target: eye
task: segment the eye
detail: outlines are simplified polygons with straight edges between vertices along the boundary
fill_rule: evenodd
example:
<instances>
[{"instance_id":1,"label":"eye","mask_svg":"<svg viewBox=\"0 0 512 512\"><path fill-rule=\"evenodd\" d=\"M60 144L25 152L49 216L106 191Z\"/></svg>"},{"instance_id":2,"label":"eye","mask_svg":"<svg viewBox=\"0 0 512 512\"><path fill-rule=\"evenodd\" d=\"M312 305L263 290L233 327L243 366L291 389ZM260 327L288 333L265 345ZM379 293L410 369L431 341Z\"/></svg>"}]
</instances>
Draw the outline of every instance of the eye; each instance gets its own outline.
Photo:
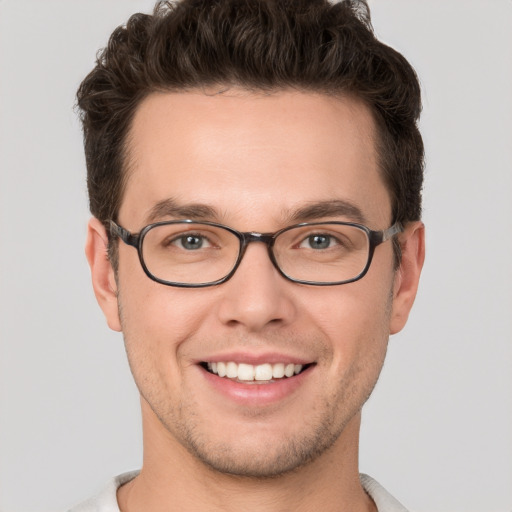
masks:
<instances>
[{"instance_id":1,"label":"eye","mask_svg":"<svg viewBox=\"0 0 512 512\"><path fill-rule=\"evenodd\" d=\"M304 248L309 248L317 250L327 249L331 247L339 244L336 238L330 235L319 233L310 235L302 241L299 247Z\"/></svg>"},{"instance_id":2,"label":"eye","mask_svg":"<svg viewBox=\"0 0 512 512\"><path fill-rule=\"evenodd\" d=\"M209 240L204 236L196 234L187 234L174 238L169 244L174 245L180 248L189 251L199 250L200 249L210 247Z\"/></svg>"}]
</instances>

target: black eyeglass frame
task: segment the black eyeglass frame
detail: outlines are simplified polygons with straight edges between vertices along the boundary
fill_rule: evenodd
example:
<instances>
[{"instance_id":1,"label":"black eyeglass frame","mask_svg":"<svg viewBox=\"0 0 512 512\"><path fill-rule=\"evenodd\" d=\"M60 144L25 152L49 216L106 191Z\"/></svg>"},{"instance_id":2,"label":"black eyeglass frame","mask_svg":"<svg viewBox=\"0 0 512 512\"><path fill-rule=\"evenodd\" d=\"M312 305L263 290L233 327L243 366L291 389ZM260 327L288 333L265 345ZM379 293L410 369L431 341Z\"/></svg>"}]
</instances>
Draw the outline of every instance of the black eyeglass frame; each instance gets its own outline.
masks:
<instances>
[{"instance_id":1,"label":"black eyeglass frame","mask_svg":"<svg viewBox=\"0 0 512 512\"><path fill-rule=\"evenodd\" d=\"M110 232L111 236L120 238L124 243L137 249L139 260L144 271L149 278L163 285L186 288L200 288L218 285L227 281L234 275L242 260L249 243L254 242L266 243L269 257L273 265L281 275L289 281L307 285L320 286L330 286L346 284L359 280L365 276L370 267L376 247L389 240L397 234L403 231L403 225L398 221L385 230L372 230L362 224L351 222L335 221L303 223L288 226L274 233L240 232L226 225L205 221L197 221L189 219L182 220L163 221L147 225L139 233L133 234L110 219ZM221 279L212 282L202 283L182 283L163 280L153 275L146 266L143 256L142 249L144 237L152 229L158 226L173 224L197 224L221 228L227 230L238 238L240 242L240 247L237 259L231 271ZM295 279L289 276L281 269L274 256L273 249L276 238L281 234L291 229L307 226L314 226L317 225L343 225L356 227L365 232L369 241L368 259L364 268L356 277L346 280L334 282L320 282Z\"/></svg>"}]
</instances>

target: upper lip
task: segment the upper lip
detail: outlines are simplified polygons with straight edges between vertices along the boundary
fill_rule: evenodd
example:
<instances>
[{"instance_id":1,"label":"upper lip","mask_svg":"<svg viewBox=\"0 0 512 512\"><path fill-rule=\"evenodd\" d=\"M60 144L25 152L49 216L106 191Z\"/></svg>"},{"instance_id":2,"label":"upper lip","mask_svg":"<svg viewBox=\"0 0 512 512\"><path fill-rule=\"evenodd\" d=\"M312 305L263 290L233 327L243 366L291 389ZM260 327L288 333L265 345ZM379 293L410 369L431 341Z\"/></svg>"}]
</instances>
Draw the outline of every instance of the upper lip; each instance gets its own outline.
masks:
<instances>
[{"instance_id":1,"label":"upper lip","mask_svg":"<svg viewBox=\"0 0 512 512\"><path fill-rule=\"evenodd\" d=\"M255 365L255 366L267 363L272 364L285 363L289 363L305 365L314 362L314 360L298 356L275 352L256 353L252 353L236 351L232 351L233 352L219 353L210 355L196 361L197 364L207 362L231 362Z\"/></svg>"}]
</instances>

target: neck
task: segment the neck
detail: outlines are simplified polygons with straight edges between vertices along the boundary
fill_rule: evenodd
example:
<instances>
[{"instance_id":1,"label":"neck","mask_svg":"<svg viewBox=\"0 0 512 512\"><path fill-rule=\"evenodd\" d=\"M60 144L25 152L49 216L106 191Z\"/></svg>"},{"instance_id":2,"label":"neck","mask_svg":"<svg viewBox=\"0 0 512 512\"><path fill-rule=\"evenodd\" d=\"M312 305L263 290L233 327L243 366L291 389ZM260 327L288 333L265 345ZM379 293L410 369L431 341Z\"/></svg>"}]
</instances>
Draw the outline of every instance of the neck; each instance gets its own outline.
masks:
<instances>
[{"instance_id":1,"label":"neck","mask_svg":"<svg viewBox=\"0 0 512 512\"><path fill-rule=\"evenodd\" d=\"M121 512L152 511L187 511L229 512L243 510L274 512L285 510L300 512L315 510L338 512L345 510L353 512L376 511L375 505L361 487L358 471L358 441L361 415L356 415L348 424L333 446L313 461L286 474L270 478L252 478L224 474L210 468L190 454L176 439L169 434L155 417L143 413L144 421L144 453L143 466L139 476L119 489L118 500Z\"/></svg>"}]
</instances>

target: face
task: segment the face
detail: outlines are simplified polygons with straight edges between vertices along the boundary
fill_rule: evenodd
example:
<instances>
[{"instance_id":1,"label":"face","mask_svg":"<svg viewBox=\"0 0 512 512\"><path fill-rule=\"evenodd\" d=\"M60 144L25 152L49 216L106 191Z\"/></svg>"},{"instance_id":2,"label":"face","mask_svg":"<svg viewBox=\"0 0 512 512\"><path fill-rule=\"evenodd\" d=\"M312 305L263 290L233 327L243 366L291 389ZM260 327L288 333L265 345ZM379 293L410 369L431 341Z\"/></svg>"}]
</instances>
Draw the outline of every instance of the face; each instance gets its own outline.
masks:
<instances>
[{"instance_id":1,"label":"face","mask_svg":"<svg viewBox=\"0 0 512 512\"><path fill-rule=\"evenodd\" d=\"M250 244L239 268L228 282L209 288L189 289L164 286L149 279L142 269L135 249L120 242L118 276L114 281L112 268L104 280L117 294L96 291L110 326L123 331L129 362L142 397L145 426L171 446L183 447L188 455L220 472L252 476L272 476L298 468L336 449L373 388L382 366L390 332L400 330L412 301L400 301L401 277L394 272L391 242L378 246L368 275L356 282L339 286L307 286L285 280L272 265L263 243ZM362 221L373 230L386 229L391 223L390 197L379 174L374 145L374 124L367 108L354 100L285 91L262 96L235 89L223 94L206 95L201 92L153 94L141 104L135 116L129 140L131 168L117 222L134 234L153 221L192 218L222 223L241 231L274 232L294 222L330 220ZM298 375L249 381L239 372L269 365L278 375L282 366L297 365ZM239 377L222 377L208 370L210 364L234 363Z\"/></svg>"}]
</instances>

